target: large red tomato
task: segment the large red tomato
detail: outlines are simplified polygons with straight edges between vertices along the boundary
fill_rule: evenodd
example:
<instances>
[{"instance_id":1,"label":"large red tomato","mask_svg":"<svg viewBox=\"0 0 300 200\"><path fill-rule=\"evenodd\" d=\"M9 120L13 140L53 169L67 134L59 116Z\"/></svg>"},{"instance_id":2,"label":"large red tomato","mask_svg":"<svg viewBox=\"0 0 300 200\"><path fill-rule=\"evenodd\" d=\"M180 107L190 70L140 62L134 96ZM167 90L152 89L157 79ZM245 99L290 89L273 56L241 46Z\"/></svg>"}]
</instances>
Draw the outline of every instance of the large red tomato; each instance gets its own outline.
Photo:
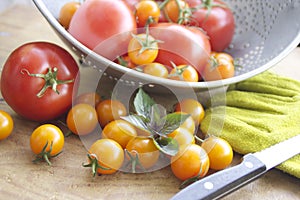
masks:
<instances>
[{"instance_id":1,"label":"large red tomato","mask_svg":"<svg viewBox=\"0 0 300 200\"><path fill-rule=\"evenodd\" d=\"M73 93L75 95L77 91L78 82L76 78L79 73L78 65L71 55L63 48L54 44L46 42L33 42L31 43L27 43L19 47L11 53L4 65L2 70L1 81L1 92L3 97L9 106L18 114L28 119L38 121L44 121L53 119L60 116L68 110L72 104ZM45 90L41 89L49 83L49 87L45 87ZM58 84L56 85L57 92L52 89L55 89L55 82ZM50 88L54 85L54 88Z\"/></svg>"},{"instance_id":2,"label":"large red tomato","mask_svg":"<svg viewBox=\"0 0 300 200\"><path fill-rule=\"evenodd\" d=\"M121 0L85 0L75 13L72 19L68 30L72 36L73 36L79 41L90 49L109 59L114 60L118 56L126 53L128 43L132 36L131 34L136 32L136 22L132 11L127 4L127 3Z\"/></svg>"},{"instance_id":3,"label":"large red tomato","mask_svg":"<svg viewBox=\"0 0 300 200\"><path fill-rule=\"evenodd\" d=\"M194 11L193 11L191 23L200 27L207 32L207 34L210 38L212 49L214 51L220 52L227 48L232 40L234 34L235 26L235 22L233 14L230 8L221 0L186 0L190 7L201 7ZM192 23L195 22L195 24Z\"/></svg>"},{"instance_id":4,"label":"large red tomato","mask_svg":"<svg viewBox=\"0 0 300 200\"><path fill-rule=\"evenodd\" d=\"M204 68L207 64L211 50L211 47L208 38L202 31L197 28L189 27L173 23L159 23L151 26L150 33L153 37L161 42L158 43L159 51L156 61L157 62L170 66L171 66L171 61L177 65L189 64L193 66L200 74Z\"/></svg>"}]
</instances>

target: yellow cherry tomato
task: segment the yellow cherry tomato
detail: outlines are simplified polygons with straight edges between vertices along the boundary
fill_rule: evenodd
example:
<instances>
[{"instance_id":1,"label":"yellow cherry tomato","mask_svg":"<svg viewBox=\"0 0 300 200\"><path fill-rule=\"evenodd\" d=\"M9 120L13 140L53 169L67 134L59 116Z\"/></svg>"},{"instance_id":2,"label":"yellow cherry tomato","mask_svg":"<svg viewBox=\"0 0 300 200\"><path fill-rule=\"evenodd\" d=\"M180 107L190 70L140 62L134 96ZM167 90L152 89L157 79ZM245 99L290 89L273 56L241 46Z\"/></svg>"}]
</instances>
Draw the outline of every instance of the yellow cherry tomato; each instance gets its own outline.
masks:
<instances>
[{"instance_id":1,"label":"yellow cherry tomato","mask_svg":"<svg viewBox=\"0 0 300 200\"><path fill-rule=\"evenodd\" d=\"M0 110L0 140L4 140L5 139L12 133L14 126L14 122L11 116L7 112Z\"/></svg>"}]
</instances>

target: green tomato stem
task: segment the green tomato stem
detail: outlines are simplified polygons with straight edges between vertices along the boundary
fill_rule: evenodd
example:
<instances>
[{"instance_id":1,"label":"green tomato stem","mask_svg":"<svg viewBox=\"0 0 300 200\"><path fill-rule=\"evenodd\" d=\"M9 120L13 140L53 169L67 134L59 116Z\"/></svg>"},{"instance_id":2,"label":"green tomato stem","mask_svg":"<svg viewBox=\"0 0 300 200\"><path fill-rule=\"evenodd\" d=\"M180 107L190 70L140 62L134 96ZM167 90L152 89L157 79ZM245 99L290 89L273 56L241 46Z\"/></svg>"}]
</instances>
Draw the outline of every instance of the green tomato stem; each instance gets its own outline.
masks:
<instances>
[{"instance_id":1,"label":"green tomato stem","mask_svg":"<svg viewBox=\"0 0 300 200\"><path fill-rule=\"evenodd\" d=\"M31 73L26 69L22 69L21 72L22 74L26 74L25 73L29 76L39 78L41 78L45 80L45 84L36 96L39 98L41 98L45 93L47 89L51 87L53 91L55 91L58 95L59 93L58 89L57 91L57 86L62 84L66 84L71 83L75 81L74 79L68 80L58 80L57 78L57 74L58 70L55 66L53 69L50 67L49 66L48 71L46 74L35 74Z\"/></svg>"}]
</instances>

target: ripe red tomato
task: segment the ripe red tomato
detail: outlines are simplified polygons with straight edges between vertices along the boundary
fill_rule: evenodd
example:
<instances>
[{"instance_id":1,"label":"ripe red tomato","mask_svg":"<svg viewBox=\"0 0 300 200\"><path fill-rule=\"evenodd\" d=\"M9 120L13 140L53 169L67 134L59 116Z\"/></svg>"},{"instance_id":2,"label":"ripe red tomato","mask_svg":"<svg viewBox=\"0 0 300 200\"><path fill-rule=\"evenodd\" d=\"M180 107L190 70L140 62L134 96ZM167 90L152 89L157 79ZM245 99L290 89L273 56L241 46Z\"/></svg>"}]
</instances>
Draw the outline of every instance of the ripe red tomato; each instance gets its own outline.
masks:
<instances>
[{"instance_id":1,"label":"ripe red tomato","mask_svg":"<svg viewBox=\"0 0 300 200\"><path fill-rule=\"evenodd\" d=\"M208 62L211 49L210 44L207 36L203 32L198 29L190 27L190 28L186 27L182 25L171 23L159 23L150 26L150 34L156 39L163 42L158 43L159 51L156 61L157 62L165 65L170 66L172 61L176 65L189 64L193 66L200 74Z\"/></svg>"},{"instance_id":2,"label":"ripe red tomato","mask_svg":"<svg viewBox=\"0 0 300 200\"><path fill-rule=\"evenodd\" d=\"M38 121L44 121L53 119L58 117L67 111L72 106L72 98L77 92L78 82L76 78L79 74L79 69L77 63L67 51L61 47L51 43L45 42L34 42L30 43L27 43L19 47L11 53L3 67L1 79L1 88L2 96L10 107L18 114L28 119ZM58 93L53 90L51 84L56 78L58 83L57 88ZM48 73L47 77L49 78L49 74L50 68L53 76L47 81L39 76L44 76ZM37 95L47 83L51 86L45 90L40 96ZM60 84L60 81L65 81L65 83Z\"/></svg>"},{"instance_id":3,"label":"ripe red tomato","mask_svg":"<svg viewBox=\"0 0 300 200\"><path fill-rule=\"evenodd\" d=\"M191 18L192 18L191 23L200 27L207 32L207 34L210 38L212 50L220 52L224 50L229 45L232 40L234 34L235 26L235 22L233 14L230 8L221 0L206 1L198 0L185 0L191 7L196 7L202 5L202 7L193 11ZM195 22L195 24L192 23Z\"/></svg>"},{"instance_id":4,"label":"ripe red tomato","mask_svg":"<svg viewBox=\"0 0 300 200\"><path fill-rule=\"evenodd\" d=\"M113 61L117 56L122 55L127 51L127 47L130 39L132 38L131 33L136 33L136 21L132 11L129 7L124 1L118 0L85 0L82 4L77 10L73 16L68 30L70 34L83 44L101 55Z\"/></svg>"}]
</instances>

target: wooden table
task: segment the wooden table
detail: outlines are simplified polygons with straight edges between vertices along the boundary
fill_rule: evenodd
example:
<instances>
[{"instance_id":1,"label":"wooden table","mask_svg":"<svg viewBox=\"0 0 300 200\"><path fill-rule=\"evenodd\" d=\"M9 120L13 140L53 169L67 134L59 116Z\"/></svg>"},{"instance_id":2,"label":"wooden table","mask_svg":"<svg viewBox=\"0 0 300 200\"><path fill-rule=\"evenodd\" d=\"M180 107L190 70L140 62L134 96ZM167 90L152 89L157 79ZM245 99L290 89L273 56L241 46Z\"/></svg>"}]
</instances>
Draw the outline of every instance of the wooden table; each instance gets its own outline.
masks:
<instances>
[{"instance_id":1,"label":"wooden table","mask_svg":"<svg viewBox=\"0 0 300 200\"><path fill-rule=\"evenodd\" d=\"M171 198L179 189L180 181L175 178L172 174L169 167L154 172L143 174L128 174L120 172L113 175L105 176L99 176L92 178L90 170L82 167L81 164L86 161L86 149L79 138L73 135L66 138L65 143L64 152L59 156L53 160L53 165L49 166L44 163L34 164L31 162L34 156L29 147L29 138L32 131L39 124L29 121L23 119L17 115L3 102L0 102L0 109L7 111L12 115L15 122L15 127L11 136L4 141L0 141L0 199L70 199L74 200L79 199L160 199L162 200ZM26 42L33 41L50 41L65 47L35 7L31 6L17 6L19 5L7 9L0 14L0 64L2 66L11 51ZM300 199L300 180L283 173L279 170L273 169L259 179L251 183L230 195L224 198L229 200L252 199L277 200L287 200ZM277 73L285 74L300 80L300 49L295 49L287 58L273 68Z\"/></svg>"}]
</instances>

